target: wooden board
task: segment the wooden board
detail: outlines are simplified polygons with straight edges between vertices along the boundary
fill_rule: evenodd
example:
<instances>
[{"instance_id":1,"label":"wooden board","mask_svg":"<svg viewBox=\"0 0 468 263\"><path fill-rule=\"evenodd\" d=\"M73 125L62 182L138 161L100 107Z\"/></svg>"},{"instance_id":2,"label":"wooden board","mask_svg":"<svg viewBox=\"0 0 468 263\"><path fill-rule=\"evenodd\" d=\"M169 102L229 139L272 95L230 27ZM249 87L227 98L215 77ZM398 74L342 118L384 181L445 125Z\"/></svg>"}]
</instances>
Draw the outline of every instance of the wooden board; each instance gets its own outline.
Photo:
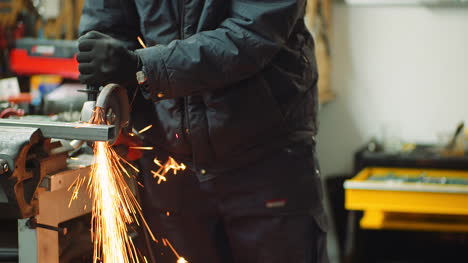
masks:
<instances>
[{"instance_id":1,"label":"wooden board","mask_svg":"<svg viewBox=\"0 0 468 263\"><path fill-rule=\"evenodd\" d=\"M318 67L319 78L318 82L319 98L320 103L322 104L334 99L335 95L331 88L331 76L330 72L331 68L330 61L331 52L330 47L332 4L331 0L308 0L305 19L307 28L310 30L314 37L316 50L315 50Z\"/></svg>"}]
</instances>

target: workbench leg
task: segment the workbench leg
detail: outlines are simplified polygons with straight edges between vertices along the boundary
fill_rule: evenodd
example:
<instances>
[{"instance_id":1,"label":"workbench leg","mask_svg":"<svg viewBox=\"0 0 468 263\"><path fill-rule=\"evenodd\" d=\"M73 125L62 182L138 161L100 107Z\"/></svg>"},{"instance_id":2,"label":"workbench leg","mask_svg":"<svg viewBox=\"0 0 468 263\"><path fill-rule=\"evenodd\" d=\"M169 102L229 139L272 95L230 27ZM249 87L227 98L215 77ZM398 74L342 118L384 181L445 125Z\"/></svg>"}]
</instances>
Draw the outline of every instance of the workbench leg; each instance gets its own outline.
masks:
<instances>
[{"instance_id":1,"label":"workbench leg","mask_svg":"<svg viewBox=\"0 0 468 263\"><path fill-rule=\"evenodd\" d=\"M37 251L38 259L37 263L59 263L59 240L58 233L59 232L41 228L37 228L37 240L41 241L37 243ZM57 228L59 224L48 224Z\"/></svg>"},{"instance_id":2,"label":"workbench leg","mask_svg":"<svg viewBox=\"0 0 468 263\"><path fill-rule=\"evenodd\" d=\"M30 219L18 219L18 249L19 263L34 263L38 262L37 243L37 236L36 229L31 229L26 226L26 222Z\"/></svg>"}]
</instances>

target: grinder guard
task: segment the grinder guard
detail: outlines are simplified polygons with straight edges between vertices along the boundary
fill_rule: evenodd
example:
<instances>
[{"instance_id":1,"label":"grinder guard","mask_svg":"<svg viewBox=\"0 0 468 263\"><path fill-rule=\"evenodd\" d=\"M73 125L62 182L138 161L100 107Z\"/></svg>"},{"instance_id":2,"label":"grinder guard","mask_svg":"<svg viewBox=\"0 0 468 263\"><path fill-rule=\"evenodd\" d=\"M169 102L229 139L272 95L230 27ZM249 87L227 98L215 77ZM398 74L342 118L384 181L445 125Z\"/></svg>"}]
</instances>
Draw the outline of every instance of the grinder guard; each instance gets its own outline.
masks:
<instances>
[{"instance_id":1,"label":"grinder guard","mask_svg":"<svg viewBox=\"0 0 468 263\"><path fill-rule=\"evenodd\" d=\"M130 108L127 94L126 90L122 87L116 84L108 84L100 89L99 94L97 97L96 101L91 100L86 102L83 106L81 117L81 120L85 122L89 122L94 111L98 107L103 108L105 113L105 124L114 125L116 126L114 139L109 141L110 144L114 144L123 127L128 127L130 112Z\"/></svg>"}]
</instances>

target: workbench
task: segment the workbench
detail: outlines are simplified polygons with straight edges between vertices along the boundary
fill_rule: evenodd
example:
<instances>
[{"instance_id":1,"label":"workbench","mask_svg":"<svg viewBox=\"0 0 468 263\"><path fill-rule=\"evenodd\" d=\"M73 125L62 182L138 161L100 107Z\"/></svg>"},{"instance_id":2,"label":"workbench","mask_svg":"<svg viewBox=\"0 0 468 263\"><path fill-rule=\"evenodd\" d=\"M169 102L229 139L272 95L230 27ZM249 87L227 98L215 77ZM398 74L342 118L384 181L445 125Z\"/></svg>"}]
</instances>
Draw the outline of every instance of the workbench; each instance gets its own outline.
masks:
<instances>
[{"instance_id":1,"label":"workbench","mask_svg":"<svg viewBox=\"0 0 468 263\"><path fill-rule=\"evenodd\" d=\"M69 158L70 148L66 147L66 140L53 140L44 136L50 132L54 134L57 130L44 128L44 134L39 128L9 125L0 125L0 219L8 229L1 229L0 232L5 232L13 235L17 234L17 245L13 244L16 239L10 241L9 245L0 250L0 260L16 260L22 263L50 263L59 262L60 251L59 240L61 236L70 235L70 231L60 225L70 220L90 214L92 204L86 189L86 183L76 184L77 180L86 181L89 175L93 152L80 154L78 158ZM76 189L80 195L71 203L70 201ZM69 249L65 252L72 252L81 249L77 245L74 249ZM85 234L89 240L89 231L85 228ZM11 222L16 222L16 227L12 229ZM10 122L1 119L0 124ZM13 120L9 124L16 124ZM83 129L76 129L83 133ZM2 240L3 244L9 240ZM56 123L56 128L61 123Z\"/></svg>"},{"instance_id":2,"label":"workbench","mask_svg":"<svg viewBox=\"0 0 468 263\"><path fill-rule=\"evenodd\" d=\"M345 262L380 262L380 260L394 260L394 262L468 262L468 261L451 261L451 257L468 259L468 243L462 240L468 240L468 156L442 156L429 145L419 145L410 152L388 153L382 151L371 152L367 146L355 154L355 176L345 181L345 207L349 210L347 235L345 247Z\"/></svg>"}]
</instances>

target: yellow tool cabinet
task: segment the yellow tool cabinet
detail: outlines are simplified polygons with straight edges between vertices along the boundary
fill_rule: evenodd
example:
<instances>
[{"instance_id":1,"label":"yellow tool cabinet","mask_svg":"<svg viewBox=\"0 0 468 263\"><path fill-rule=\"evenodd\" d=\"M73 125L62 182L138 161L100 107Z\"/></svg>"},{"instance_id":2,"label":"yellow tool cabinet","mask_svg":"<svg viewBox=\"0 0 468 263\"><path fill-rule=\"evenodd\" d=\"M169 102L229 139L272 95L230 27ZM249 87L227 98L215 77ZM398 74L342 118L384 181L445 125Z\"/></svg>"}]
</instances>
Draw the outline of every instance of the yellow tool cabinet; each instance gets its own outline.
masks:
<instances>
[{"instance_id":1,"label":"yellow tool cabinet","mask_svg":"<svg viewBox=\"0 0 468 263\"><path fill-rule=\"evenodd\" d=\"M370 167L363 170L353 178L344 182L345 193L345 207L349 210L361 210L365 213L360 222L361 229L388 229L434 231L463 232L468 232L468 171L440 170L393 168Z\"/></svg>"}]
</instances>

